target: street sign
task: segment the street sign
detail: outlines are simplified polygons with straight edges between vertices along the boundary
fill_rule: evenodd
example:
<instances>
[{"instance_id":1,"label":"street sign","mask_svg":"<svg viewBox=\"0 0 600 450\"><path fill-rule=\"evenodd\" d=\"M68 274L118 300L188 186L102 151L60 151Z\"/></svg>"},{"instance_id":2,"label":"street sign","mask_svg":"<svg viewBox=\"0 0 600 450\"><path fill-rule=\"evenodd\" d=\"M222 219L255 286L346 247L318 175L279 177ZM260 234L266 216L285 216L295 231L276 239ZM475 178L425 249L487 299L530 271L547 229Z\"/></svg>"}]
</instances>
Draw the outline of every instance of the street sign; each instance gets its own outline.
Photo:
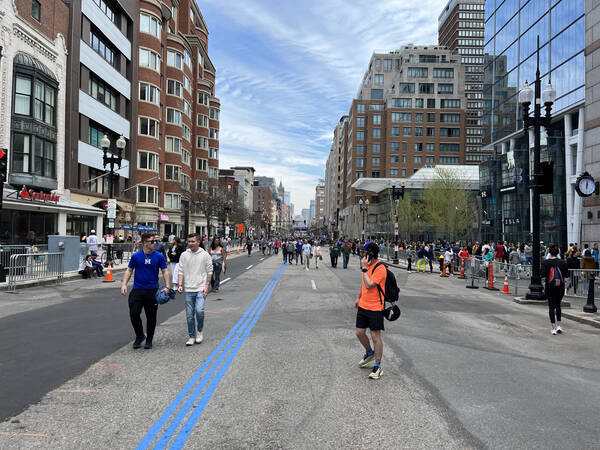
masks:
<instances>
[{"instance_id":1,"label":"street sign","mask_svg":"<svg viewBox=\"0 0 600 450\"><path fill-rule=\"evenodd\" d=\"M108 199L107 204L107 217L111 222L111 218L113 222L116 217L117 206L117 202L116 199ZM113 223L113 228L114 226L114 221Z\"/></svg>"},{"instance_id":2,"label":"street sign","mask_svg":"<svg viewBox=\"0 0 600 450\"><path fill-rule=\"evenodd\" d=\"M229 236L230 231L230 227L228 226L226 226L225 229L225 235L228 236Z\"/></svg>"},{"instance_id":3,"label":"street sign","mask_svg":"<svg viewBox=\"0 0 600 450\"><path fill-rule=\"evenodd\" d=\"M114 227L114 221L110 220L108 226L109 228L113 229Z\"/></svg>"}]
</instances>

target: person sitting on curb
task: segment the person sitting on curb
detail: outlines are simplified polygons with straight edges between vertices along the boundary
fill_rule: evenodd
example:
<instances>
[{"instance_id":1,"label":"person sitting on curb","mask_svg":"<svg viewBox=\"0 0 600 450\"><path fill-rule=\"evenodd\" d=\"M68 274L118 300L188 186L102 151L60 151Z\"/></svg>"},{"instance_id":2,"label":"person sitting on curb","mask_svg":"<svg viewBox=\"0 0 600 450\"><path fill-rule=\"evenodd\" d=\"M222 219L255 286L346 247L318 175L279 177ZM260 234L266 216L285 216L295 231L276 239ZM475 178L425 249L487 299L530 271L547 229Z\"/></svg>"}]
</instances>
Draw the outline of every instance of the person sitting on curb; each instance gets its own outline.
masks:
<instances>
[{"instance_id":1,"label":"person sitting on curb","mask_svg":"<svg viewBox=\"0 0 600 450\"><path fill-rule=\"evenodd\" d=\"M91 278L94 271L95 270L92 263L92 257L91 255L87 255L84 260L82 260L79 266L79 270L78 273L81 274L84 279L86 279Z\"/></svg>"},{"instance_id":2,"label":"person sitting on curb","mask_svg":"<svg viewBox=\"0 0 600 450\"><path fill-rule=\"evenodd\" d=\"M103 277L103 268L101 263L96 260L97 256L96 254L92 254L90 255L91 259L91 263L93 267L93 269L96 273L98 277Z\"/></svg>"}]
</instances>

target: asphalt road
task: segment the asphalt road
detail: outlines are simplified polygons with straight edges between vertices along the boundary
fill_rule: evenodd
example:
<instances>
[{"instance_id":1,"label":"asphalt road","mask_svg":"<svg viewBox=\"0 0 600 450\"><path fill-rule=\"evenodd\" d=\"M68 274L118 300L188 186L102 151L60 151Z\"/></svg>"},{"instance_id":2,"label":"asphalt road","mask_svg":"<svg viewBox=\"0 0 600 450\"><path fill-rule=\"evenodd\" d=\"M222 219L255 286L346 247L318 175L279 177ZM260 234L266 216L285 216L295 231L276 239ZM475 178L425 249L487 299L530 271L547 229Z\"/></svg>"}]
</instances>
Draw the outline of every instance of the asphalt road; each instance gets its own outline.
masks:
<instances>
[{"instance_id":1,"label":"asphalt road","mask_svg":"<svg viewBox=\"0 0 600 450\"><path fill-rule=\"evenodd\" d=\"M559 336L550 336L547 308L515 304L510 297L482 290L467 290L459 279L397 271L401 292L402 317L395 323L386 322L382 378L376 381L367 379L368 370L356 366L363 352L354 334L355 311L352 305L361 281L355 256L348 270L330 268L326 256L317 271L312 260L308 273L300 266L282 266L279 255L247 270L247 257L239 258L245 270L219 293L222 300L208 300L205 342L186 348L184 312L173 315L158 327L153 351L132 351L129 334L122 346L44 396L20 414L0 424L0 448L91 448L302 448L447 448L598 448L600 437L597 414L600 397L600 330L570 321L563 321L565 332Z\"/></svg>"},{"instance_id":2,"label":"asphalt road","mask_svg":"<svg viewBox=\"0 0 600 450\"><path fill-rule=\"evenodd\" d=\"M99 360L132 341L134 337L128 313L127 298L119 294L122 272L115 276L115 283L104 283L99 279L70 281L61 286L54 285L20 290L15 294L0 293L0 422L19 413L29 405L38 401L48 392L80 373ZM251 257L240 255L229 260L226 274L221 275L221 281L238 277L251 264L258 265L263 257L259 252L253 252ZM177 299L159 307L158 316L158 325L184 309L183 295L178 295ZM209 294L207 301L218 301L220 293L226 288L228 280L219 292ZM187 332L182 332L182 339L187 339ZM145 328L145 314L141 315ZM131 290L132 280L127 287ZM162 275L159 280L162 285Z\"/></svg>"}]
</instances>

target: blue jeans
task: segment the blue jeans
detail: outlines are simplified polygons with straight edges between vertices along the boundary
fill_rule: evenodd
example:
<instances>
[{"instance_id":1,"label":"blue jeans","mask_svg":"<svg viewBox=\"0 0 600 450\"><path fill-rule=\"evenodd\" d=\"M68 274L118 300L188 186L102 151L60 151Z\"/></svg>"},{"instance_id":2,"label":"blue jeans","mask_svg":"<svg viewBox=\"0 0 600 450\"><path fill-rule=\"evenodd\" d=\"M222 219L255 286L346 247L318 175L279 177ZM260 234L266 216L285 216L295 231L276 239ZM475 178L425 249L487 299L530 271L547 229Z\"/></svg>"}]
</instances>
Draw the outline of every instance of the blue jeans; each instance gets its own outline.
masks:
<instances>
[{"instance_id":1,"label":"blue jeans","mask_svg":"<svg viewBox=\"0 0 600 450\"><path fill-rule=\"evenodd\" d=\"M349 260L350 254L343 254L343 267L344 269L347 268Z\"/></svg>"},{"instance_id":2,"label":"blue jeans","mask_svg":"<svg viewBox=\"0 0 600 450\"><path fill-rule=\"evenodd\" d=\"M205 299L201 291L197 292L185 292L185 301L186 315L188 330L188 334L190 338L194 338L196 335L195 329L196 321L198 332L202 332L204 323L204 307Z\"/></svg>"}]
</instances>

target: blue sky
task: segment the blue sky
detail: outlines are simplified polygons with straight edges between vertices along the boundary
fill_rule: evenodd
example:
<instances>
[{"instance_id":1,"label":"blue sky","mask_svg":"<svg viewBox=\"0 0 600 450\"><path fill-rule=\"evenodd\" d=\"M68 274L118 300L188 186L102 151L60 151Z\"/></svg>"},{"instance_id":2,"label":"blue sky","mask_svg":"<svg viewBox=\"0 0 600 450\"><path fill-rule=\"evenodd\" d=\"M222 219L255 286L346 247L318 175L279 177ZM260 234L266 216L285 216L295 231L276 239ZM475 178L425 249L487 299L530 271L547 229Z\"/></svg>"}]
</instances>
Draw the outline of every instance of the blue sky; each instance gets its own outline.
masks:
<instances>
[{"instance_id":1,"label":"blue sky","mask_svg":"<svg viewBox=\"0 0 600 450\"><path fill-rule=\"evenodd\" d=\"M434 45L437 41L437 19L447 0L422 0L417 3L401 0L362 2L347 0L256 1L250 0L197 0L209 30L209 55L217 69L216 96L221 99L220 168L228 168L233 165L252 165L259 175L276 177L290 192L296 215L303 208L307 208L319 178L324 177L325 165L331 145L332 131L341 116L347 113L373 51L389 51L408 43Z\"/></svg>"}]
</instances>

